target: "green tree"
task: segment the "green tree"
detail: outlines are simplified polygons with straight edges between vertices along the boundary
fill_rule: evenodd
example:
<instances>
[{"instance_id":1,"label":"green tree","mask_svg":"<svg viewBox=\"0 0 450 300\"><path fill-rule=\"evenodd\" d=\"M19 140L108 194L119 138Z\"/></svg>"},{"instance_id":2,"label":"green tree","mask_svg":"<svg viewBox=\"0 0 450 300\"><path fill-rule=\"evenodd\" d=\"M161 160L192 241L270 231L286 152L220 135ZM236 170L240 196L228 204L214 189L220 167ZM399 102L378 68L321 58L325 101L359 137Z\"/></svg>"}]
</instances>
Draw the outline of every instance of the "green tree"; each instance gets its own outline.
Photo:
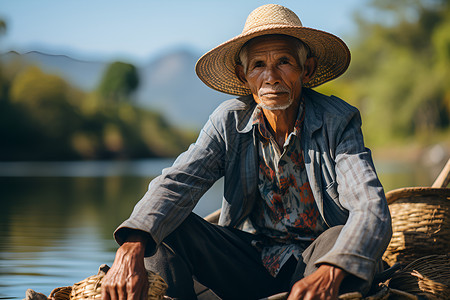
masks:
<instances>
[{"instance_id":1,"label":"green tree","mask_svg":"<svg viewBox=\"0 0 450 300\"><path fill-rule=\"evenodd\" d=\"M55 75L43 73L38 67L32 66L18 75L12 83L10 91L10 101L22 107L29 114L29 120L35 124L44 134L50 137L58 137L66 135L75 126L79 123L79 113L77 107L79 92L77 92L63 79Z\"/></svg>"},{"instance_id":2,"label":"green tree","mask_svg":"<svg viewBox=\"0 0 450 300\"><path fill-rule=\"evenodd\" d=\"M1 19L0 20L0 33L1 35L5 34L7 29L7 25L5 21Z\"/></svg>"},{"instance_id":3,"label":"green tree","mask_svg":"<svg viewBox=\"0 0 450 300\"><path fill-rule=\"evenodd\" d=\"M139 78L137 70L134 65L122 62L114 62L108 66L104 74L98 89L101 97L105 100L109 102L116 102L114 103L122 102L129 99L131 95L137 88L139 84Z\"/></svg>"},{"instance_id":4,"label":"green tree","mask_svg":"<svg viewBox=\"0 0 450 300\"><path fill-rule=\"evenodd\" d=\"M6 78L4 76L3 72L3 68L1 64L0 65L0 103L4 98L7 86L6 82ZM4 35L6 33L7 27L6 23L4 20L0 19L0 36Z\"/></svg>"},{"instance_id":5,"label":"green tree","mask_svg":"<svg viewBox=\"0 0 450 300\"><path fill-rule=\"evenodd\" d=\"M350 82L353 87L354 102L361 110L364 115L363 128L370 143L379 145L390 143L394 140L398 140L421 137L430 141L435 134L449 129L450 113L450 87L448 80L450 65L450 11L449 0L395 0L372 0L372 7L376 13L368 15L364 12L360 12L357 18L360 30L352 46L352 64L345 79Z\"/></svg>"},{"instance_id":6,"label":"green tree","mask_svg":"<svg viewBox=\"0 0 450 300\"><path fill-rule=\"evenodd\" d=\"M2 105L6 112L3 116L2 121L8 130L0 131L0 135L4 143L1 153L2 159L29 159L69 159L80 158L70 146L70 137L72 133L81 123L81 118L76 103L83 97L83 93L74 89L66 82L58 76L44 73L37 67L31 66L16 75L11 81L7 97Z\"/></svg>"}]
</instances>

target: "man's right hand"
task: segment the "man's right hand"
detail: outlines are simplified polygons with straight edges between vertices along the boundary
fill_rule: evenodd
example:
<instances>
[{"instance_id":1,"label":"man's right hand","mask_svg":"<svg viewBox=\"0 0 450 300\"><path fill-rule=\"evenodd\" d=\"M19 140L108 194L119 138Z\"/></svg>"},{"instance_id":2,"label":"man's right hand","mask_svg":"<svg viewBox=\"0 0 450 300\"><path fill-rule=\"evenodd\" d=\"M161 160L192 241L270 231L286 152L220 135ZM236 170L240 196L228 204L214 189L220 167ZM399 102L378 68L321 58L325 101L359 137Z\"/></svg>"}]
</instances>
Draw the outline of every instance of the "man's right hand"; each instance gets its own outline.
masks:
<instances>
[{"instance_id":1,"label":"man's right hand","mask_svg":"<svg viewBox=\"0 0 450 300\"><path fill-rule=\"evenodd\" d=\"M114 262L111 268L102 280L102 300L138 300L147 299L148 289L148 283L147 272L144 265L144 256L146 241L145 237L139 233L135 235L131 235L123 245L117 250Z\"/></svg>"}]
</instances>

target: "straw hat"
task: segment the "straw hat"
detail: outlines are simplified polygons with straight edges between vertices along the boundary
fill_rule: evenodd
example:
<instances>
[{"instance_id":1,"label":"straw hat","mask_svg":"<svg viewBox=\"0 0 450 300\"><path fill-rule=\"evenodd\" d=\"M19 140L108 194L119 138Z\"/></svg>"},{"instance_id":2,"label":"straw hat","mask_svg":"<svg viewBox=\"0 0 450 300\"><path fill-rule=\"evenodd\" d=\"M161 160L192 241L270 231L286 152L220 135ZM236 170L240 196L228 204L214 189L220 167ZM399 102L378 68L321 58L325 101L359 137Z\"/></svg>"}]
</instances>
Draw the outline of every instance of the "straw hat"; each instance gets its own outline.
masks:
<instances>
[{"instance_id":1,"label":"straw hat","mask_svg":"<svg viewBox=\"0 0 450 300\"><path fill-rule=\"evenodd\" d=\"M287 8L280 5L270 4L258 7L248 16L243 30L241 34L216 47L202 56L198 61L196 65L196 72L198 76L205 84L214 89L228 94L237 95L247 95L251 93L235 75L235 68L238 58L238 54L242 46L251 39L259 36L271 34L282 34L292 36L299 39L309 46L313 55L318 59L318 65L315 77L309 82L304 84L305 87L314 87L336 78L345 72L350 62L350 53L345 43L335 35L322 31L310 28L304 27L296 14Z\"/></svg>"}]
</instances>

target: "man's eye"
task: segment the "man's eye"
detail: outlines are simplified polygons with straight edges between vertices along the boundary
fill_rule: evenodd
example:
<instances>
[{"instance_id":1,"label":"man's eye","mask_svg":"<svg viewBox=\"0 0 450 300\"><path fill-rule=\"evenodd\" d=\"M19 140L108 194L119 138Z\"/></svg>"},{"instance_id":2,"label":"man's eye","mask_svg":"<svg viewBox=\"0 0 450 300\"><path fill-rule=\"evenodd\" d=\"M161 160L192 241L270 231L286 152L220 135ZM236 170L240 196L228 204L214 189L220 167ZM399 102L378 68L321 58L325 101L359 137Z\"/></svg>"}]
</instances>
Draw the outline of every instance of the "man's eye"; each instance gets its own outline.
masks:
<instances>
[{"instance_id":1,"label":"man's eye","mask_svg":"<svg viewBox=\"0 0 450 300\"><path fill-rule=\"evenodd\" d=\"M280 64L289 64L289 62L290 64L289 59L282 59L281 61L280 59Z\"/></svg>"},{"instance_id":2,"label":"man's eye","mask_svg":"<svg viewBox=\"0 0 450 300\"><path fill-rule=\"evenodd\" d=\"M263 63L261 62L255 62L254 64L254 68L263 67Z\"/></svg>"}]
</instances>

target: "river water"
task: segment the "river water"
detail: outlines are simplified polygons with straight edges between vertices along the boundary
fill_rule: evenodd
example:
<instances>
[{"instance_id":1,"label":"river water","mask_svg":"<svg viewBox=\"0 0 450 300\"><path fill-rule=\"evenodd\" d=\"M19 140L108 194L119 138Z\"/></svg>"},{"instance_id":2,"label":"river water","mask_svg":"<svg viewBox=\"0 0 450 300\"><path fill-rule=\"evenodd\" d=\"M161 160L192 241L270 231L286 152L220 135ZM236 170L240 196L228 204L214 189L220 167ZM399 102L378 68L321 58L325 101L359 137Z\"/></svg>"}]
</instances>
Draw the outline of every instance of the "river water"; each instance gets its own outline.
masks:
<instances>
[{"instance_id":1,"label":"river water","mask_svg":"<svg viewBox=\"0 0 450 300\"><path fill-rule=\"evenodd\" d=\"M49 295L53 288L71 285L97 273L98 266L105 263L111 266L117 246L112 238L112 232L127 217L138 200L144 194L151 179L160 174L162 168L170 166L173 160L167 159L157 159L128 162L78 162L38 163L0 163L0 299L23 299L28 288ZM391 162L377 162L376 166L381 180L386 190L409 186L430 186L433 175L422 168ZM223 182L219 181L202 198L194 211L201 216L205 216L219 207L221 202Z\"/></svg>"}]
</instances>

